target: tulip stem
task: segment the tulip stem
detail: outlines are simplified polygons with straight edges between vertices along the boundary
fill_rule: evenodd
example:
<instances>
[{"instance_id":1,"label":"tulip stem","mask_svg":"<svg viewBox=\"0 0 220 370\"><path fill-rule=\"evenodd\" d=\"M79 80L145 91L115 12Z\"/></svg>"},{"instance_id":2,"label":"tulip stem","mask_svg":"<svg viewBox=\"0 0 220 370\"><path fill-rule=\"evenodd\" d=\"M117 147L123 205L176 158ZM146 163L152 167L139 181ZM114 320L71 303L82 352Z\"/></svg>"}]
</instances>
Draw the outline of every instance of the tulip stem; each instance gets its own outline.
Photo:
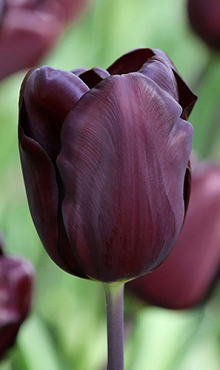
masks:
<instances>
[{"instance_id":1,"label":"tulip stem","mask_svg":"<svg viewBox=\"0 0 220 370\"><path fill-rule=\"evenodd\" d=\"M108 344L108 365L107 370L124 370L123 347L123 305L124 287L124 283L118 283L116 284L104 284L106 297L107 322Z\"/></svg>"}]
</instances>

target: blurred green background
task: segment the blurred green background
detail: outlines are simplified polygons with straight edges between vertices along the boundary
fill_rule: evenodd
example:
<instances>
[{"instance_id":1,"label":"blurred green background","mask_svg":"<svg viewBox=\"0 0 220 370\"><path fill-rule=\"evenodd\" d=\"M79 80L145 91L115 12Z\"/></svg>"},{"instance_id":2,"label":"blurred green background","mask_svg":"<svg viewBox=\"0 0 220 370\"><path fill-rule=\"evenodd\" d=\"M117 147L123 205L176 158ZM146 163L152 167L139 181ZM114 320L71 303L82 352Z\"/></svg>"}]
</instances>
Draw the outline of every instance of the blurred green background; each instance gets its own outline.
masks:
<instances>
[{"instance_id":1,"label":"blurred green background","mask_svg":"<svg viewBox=\"0 0 220 370\"><path fill-rule=\"evenodd\" d=\"M104 370L106 362L106 326L104 293L102 284L83 280L69 275L59 269L49 258L43 248L34 227L29 213L20 166L17 139L18 102L19 90L25 72L8 77L0 85L0 227L5 237L6 252L21 255L31 260L36 268L38 279L36 286L35 300L31 314L20 330L16 345L0 364L0 370ZM220 162L220 104L220 56L214 54L192 32L188 24L185 0L93 0L86 14L76 23L70 26L54 50L42 63L55 67L69 70L81 66L90 68L97 65L105 69L117 58L131 49L141 47L160 48L166 52L190 87L200 97L189 120L194 125L194 139L193 146L202 158L211 157ZM210 300L202 307L178 312L141 305L130 297L125 297L125 370L220 370L220 290L217 286ZM134 310L137 304L140 310Z\"/></svg>"}]
</instances>

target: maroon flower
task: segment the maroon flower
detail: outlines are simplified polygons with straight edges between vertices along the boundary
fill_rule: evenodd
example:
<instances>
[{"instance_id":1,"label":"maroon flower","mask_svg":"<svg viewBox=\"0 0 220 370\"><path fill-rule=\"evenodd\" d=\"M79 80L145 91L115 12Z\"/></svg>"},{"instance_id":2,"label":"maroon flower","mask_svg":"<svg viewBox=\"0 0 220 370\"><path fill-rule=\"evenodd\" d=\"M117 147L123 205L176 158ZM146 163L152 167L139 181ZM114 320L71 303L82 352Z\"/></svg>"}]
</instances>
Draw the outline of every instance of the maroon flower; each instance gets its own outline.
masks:
<instances>
[{"instance_id":1,"label":"maroon flower","mask_svg":"<svg viewBox=\"0 0 220 370\"><path fill-rule=\"evenodd\" d=\"M197 34L200 37L211 47L216 49L220 52L220 4L219 0L188 0L188 14L190 23L193 29Z\"/></svg>"},{"instance_id":2,"label":"maroon flower","mask_svg":"<svg viewBox=\"0 0 220 370\"><path fill-rule=\"evenodd\" d=\"M107 71L97 67L90 70L82 68L70 72L50 68L45 66L29 73L24 80L20 97L19 143L23 173L30 209L37 230L45 248L53 260L63 269L73 274L106 282L125 281L141 275L154 268L164 260L172 249L181 229L189 195L189 176L188 161L191 149L192 127L185 119L190 112L196 99L195 95L190 91L167 56L161 50L137 49L121 57Z\"/></svg>"},{"instance_id":3,"label":"maroon flower","mask_svg":"<svg viewBox=\"0 0 220 370\"><path fill-rule=\"evenodd\" d=\"M6 256L2 254L0 257L0 358L4 355L7 350L13 345L20 327L27 316L30 310L32 299L34 276L34 271L32 266L29 261L16 257Z\"/></svg>"},{"instance_id":4,"label":"maroon flower","mask_svg":"<svg viewBox=\"0 0 220 370\"><path fill-rule=\"evenodd\" d=\"M174 309L179 309L188 308L195 305L204 299L212 286L219 271L220 261L220 230L219 226L220 220L220 169L219 165L211 163L201 163L192 167L192 185L189 205L184 225L179 237L171 253L163 264L152 272L127 284L127 288L144 300L152 304L163 307Z\"/></svg>"},{"instance_id":5,"label":"maroon flower","mask_svg":"<svg viewBox=\"0 0 220 370\"><path fill-rule=\"evenodd\" d=\"M88 0L3 0L0 6L0 80L17 71L35 66L44 55L53 47L60 36L68 21L72 20L78 17L87 4Z\"/></svg>"}]
</instances>

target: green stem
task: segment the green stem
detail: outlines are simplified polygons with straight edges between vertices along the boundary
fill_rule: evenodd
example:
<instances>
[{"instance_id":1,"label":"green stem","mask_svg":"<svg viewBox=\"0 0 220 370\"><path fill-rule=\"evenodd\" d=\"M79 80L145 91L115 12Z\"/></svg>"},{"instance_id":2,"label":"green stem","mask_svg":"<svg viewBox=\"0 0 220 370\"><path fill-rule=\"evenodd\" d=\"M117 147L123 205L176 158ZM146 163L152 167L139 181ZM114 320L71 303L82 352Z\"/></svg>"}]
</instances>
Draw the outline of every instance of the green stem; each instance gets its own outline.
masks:
<instances>
[{"instance_id":1,"label":"green stem","mask_svg":"<svg viewBox=\"0 0 220 370\"><path fill-rule=\"evenodd\" d=\"M124 287L124 283L119 283L117 284L104 284L106 297L107 322L108 344L108 370L124 370L123 351L123 303Z\"/></svg>"}]
</instances>

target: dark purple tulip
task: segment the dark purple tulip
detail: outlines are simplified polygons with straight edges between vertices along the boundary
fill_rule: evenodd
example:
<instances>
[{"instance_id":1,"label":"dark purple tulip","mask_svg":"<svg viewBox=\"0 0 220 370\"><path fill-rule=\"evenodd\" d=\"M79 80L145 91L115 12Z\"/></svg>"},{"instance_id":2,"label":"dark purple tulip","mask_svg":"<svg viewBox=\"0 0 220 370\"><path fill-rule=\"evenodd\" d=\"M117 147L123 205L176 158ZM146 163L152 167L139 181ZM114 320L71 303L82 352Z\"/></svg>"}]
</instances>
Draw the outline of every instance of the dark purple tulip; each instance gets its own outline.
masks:
<instances>
[{"instance_id":1,"label":"dark purple tulip","mask_svg":"<svg viewBox=\"0 0 220 370\"><path fill-rule=\"evenodd\" d=\"M207 43L207 45L219 51L220 51L220 4L219 0L188 0L188 14L190 23L193 29L197 34L200 37Z\"/></svg>"},{"instance_id":2,"label":"dark purple tulip","mask_svg":"<svg viewBox=\"0 0 220 370\"><path fill-rule=\"evenodd\" d=\"M4 355L9 348L14 344L19 328L27 316L30 310L32 299L34 276L34 271L32 266L29 261L20 258L1 255L0 258L0 359Z\"/></svg>"},{"instance_id":3,"label":"dark purple tulip","mask_svg":"<svg viewBox=\"0 0 220 370\"><path fill-rule=\"evenodd\" d=\"M192 183L190 201L184 225L179 237L172 251L164 263L152 272L127 284L127 288L143 300L155 305L172 309L179 309L188 308L195 305L204 299L212 287L219 272L220 262L220 171L219 165L211 163L201 163L192 167Z\"/></svg>"},{"instance_id":4,"label":"dark purple tulip","mask_svg":"<svg viewBox=\"0 0 220 370\"><path fill-rule=\"evenodd\" d=\"M34 67L39 61L55 44L61 35L68 22L77 18L86 7L88 0L3 0L0 5L0 80L11 74L23 69Z\"/></svg>"},{"instance_id":5,"label":"dark purple tulip","mask_svg":"<svg viewBox=\"0 0 220 370\"><path fill-rule=\"evenodd\" d=\"M172 249L181 229L189 196L189 173L188 162L191 149L193 127L185 120L197 99L184 82L167 56L161 50L137 49L119 58L107 71L97 67L90 70L82 68L69 72L44 66L29 73L26 77L21 88L20 103L19 139L22 168L30 210L41 240L50 257L64 270L81 277L87 277L105 282L124 281L137 277L154 268L164 260Z\"/></svg>"}]
</instances>

